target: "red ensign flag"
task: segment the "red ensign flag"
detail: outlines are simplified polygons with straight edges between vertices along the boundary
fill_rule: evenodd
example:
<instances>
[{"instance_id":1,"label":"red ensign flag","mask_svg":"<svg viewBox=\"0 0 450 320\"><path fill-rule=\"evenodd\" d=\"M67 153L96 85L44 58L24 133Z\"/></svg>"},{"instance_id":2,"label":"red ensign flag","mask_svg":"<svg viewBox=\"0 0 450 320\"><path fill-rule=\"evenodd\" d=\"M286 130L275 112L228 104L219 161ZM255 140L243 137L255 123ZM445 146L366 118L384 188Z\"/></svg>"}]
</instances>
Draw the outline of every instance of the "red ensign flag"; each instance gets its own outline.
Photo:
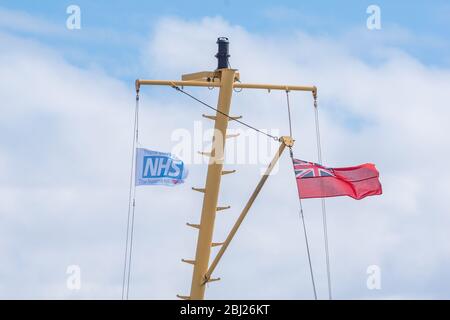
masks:
<instances>
[{"instance_id":1,"label":"red ensign flag","mask_svg":"<svg viewBox=\"0 0 450 320\"><path fill-rule=\"evenodd\" d=\"M315 163L294 159L294 169L296 177L298 190L300 198L317 198L341 196L349 196L358 200L368 196L382 194L382 188L379 179L379 173L373 164L364 164L357 166L341 168L328 168Z\"/></svg>"}]
</instances>

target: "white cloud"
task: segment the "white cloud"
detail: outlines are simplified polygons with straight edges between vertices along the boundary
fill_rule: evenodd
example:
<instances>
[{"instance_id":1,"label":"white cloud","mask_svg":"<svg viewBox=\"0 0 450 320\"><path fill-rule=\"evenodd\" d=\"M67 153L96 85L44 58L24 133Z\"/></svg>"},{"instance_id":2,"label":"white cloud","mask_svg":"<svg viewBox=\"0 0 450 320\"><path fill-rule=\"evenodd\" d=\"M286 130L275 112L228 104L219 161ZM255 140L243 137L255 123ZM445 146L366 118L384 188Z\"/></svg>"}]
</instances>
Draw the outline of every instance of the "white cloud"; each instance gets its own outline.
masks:
<instances>
[{"instance_id":1,"label":"white cloud","mask_svg":"<svg viewBox=\"0 0 450 320\"><path fill-rule=\"evenodd\" d=\"M325 161L332 167L372 161L380 170L385 195L360 201L334 199L328 200L331 259L336 298L426 297L446 298L445 281L449 264L447 239L449 194L446 184L450 177L443 167L449 142L446 124L450 114L444 102L449 100L450 71L429 67L398 49L379 47L383 60L374 66L352 52L346 43L302 33L281 37L268 34L253 34L218 17L191 21L168 18L157 24L143 53L150 77L178 78L180 74L215 68L216 36L229 36L231 43L231 65L240 69L242 81L309 84L318 85ZM1 103L0 191L7 200L0 203L1 229L0 254L5 262L0 268L3 297L119 298L120 292L133 102L131 86L93 70L80 69L64 61L55 49L3 33L0 37L0 98ZM279 173L271 177L217 270L223 280L208 287L208 298L311 298L311 291L303 239L297 215L298 203L287 153L281 161ZM206 167L192 166L187 184L177 188L139 188L131 296L137 298L173 298L176 293L186 294L189 290L191 267L180 262L181 258L193 258L197 233L184 226L184 222L198 222L202 196L189 190L191 186L203 186ZM206 110L169 89L157 90L142 88L140 127L141 144L164 152L171 149L170 133L177 128L192 129L192 124ZM244 92L234 95L232 110L257 127L280 129L281 133L287 133L285 97L280 92ZM224 177L221 204L232 204L232 209L218 216L215 239L223 239L257 182L260 167L239 165L237 174ZM315 148L312 103L309 93L293 95L295 150L296 156L315 160ZM318 201L304 201L320 297L326 298L320 207ZM71 292L65 289L65 269L70 264L80 264L83 279L81 292ZM382 274L382 291L370 291L365 287L367 265L379 264ZM191 89L199 96L214 104L216 91Z\"/></svg>"},{"instance_id":2,"label":"white cloud","mask_svg":"<svg viewBox=\"0 0 450 320\"><path fill-rule=\"evenodd\" d=\"M27 32L41 34L58 34L61 30L57 28L54 24L48 22L44 19L27 13L14 10L10 10L5 8L0 8L0 28L1 28L13 31Z\"/></svg>"}]
</instances>

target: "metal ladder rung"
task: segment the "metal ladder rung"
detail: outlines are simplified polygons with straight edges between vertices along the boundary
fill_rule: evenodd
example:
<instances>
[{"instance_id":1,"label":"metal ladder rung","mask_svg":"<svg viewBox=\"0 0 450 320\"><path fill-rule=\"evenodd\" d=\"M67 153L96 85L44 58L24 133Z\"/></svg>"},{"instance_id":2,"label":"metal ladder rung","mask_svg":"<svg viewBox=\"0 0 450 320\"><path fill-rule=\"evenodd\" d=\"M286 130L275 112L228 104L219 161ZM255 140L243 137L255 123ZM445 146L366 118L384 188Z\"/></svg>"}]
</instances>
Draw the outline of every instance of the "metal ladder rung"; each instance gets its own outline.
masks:
<instances>
[{"instance_id":1,"label":"metal ladder rung","mask_svg":"<svg viewBox=\"0 0 450 320\"><path fill-rule=\"evenodd\" d=\"M241 133L237 133L235 134L226 134L226 138L234 138L239 136L240 134Z\"/></svg>"},{"instance_id":2,"label":"metal ladder rung","mask_svg":"<svg viewBox=\"0 0 450 320\"><path fill-rule=\"evenodd\" d=\"M215 116L202 114L202 117L212 120L216 120L218 118ZM237 120L242 118L242 116L228 116L226 117L230 120L229 121Z\"/></svg>"},{"instance_id":3,"label":"metal ladder rung","mask_svg":"<svg viewBox=\"0 0 450 320\"><path fill-rule=\"evenodd\" d=\"M215 247L220 246L224 244L224 242L214 242L210 245L213 247Z\"/></svg>"},{"instance_id":4,"label":"metal ladder rung","mask_svg":"<svg viewBox=\"0 0 450 320\"><path fill-rule=\"evenodd\" d=\"M181 259L181 261L186 263L194 265L195 264L195 260L183 259Z\"/></svg>"},{"instance_id":5,"label":"metal ladder rung","mask_svg":"<svg viewBox=\"0 0 450 320\"><path fill-rule=\"evenodd\" d=\"M217 281L221 280L221 278L208 278L210 279L206 279L204 280L204 284Z\"/></svg>"},{"instance_id":6,"label":"metal ladder rung","mask_svg":"<svg viewBox=\"0 0 450 320\"><path fill-rule=\"evenodd\" d=\"M210 156L213 154L210 152L198 151L198 153L204 156Z\"/></svg>"},{"instance_id":7,"label":"metal ladder rung","mask_svg":"<svg viewBox=\"0 0 450 320\"><path fill-rule=\"evenodd\" d=\"M236 170L223 170L221 173L222 175L231 174L236 172Z\"/></svg>"},{"instance_id":8,"label":"metal ladder rung","mask_svg":"<svg viewBox=\"0 0 450 320\"><path fill-rule=\"evenodd\" d=\"M205 188L200 188L192 187L192 190L203 193L205 193L206 189L205 191Z\"/></svg>"},{"instance_id":9,"label":"metal ladder rung","mask_svg":"<svg viewBox=\"0 0 450 320\"><path fill-rule=\"evenodd\" d=\"M212 120L216 120L216 116L202 114L202 117Z\"/></svg>"}]
</instances>

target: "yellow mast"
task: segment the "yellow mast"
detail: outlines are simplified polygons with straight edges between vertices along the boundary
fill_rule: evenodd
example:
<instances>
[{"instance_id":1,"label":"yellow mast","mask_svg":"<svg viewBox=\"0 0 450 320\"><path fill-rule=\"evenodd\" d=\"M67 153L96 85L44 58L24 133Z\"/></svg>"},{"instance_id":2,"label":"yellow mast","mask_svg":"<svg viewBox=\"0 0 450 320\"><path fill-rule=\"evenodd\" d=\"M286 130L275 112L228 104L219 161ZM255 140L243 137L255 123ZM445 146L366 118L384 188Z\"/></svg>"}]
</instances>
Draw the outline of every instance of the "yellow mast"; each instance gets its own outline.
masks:
<instances>
[{"instance_id":1,"label":"yellow mast","mask_svg":"<svg viewBox=\"0 0 450 320\"><path fill-rule=\"evenodd\" d=\"M248 84L237 82L240 76L237 71L228 67L228 38L219 38L217 42L219 46L218 59L218 68L212 72L206 71L183 75L181 81L161 80L136 80L136 90L139 91L141 85L162 85L176 87L186 87L190 86L201 87L218 87L220 91L218 100L216 116L205 116L213 120L215 129L213 139L212 148L210 152L201 153L210 156L205 187L192 189L204 193L200 224L186 224L199 230L195 260L182 259L182 261L193 265L193 272L190 296L177 296L182 299L199 300L204 299L206 283L217 280L210 277L234 236L282 153L286 146L292 147L293 143L292 137L283 137L279 138L280 146L278 150L226 239L224 243L213 243L212 240L216 213L221 210L228 209L230 206L218 207L218 201L220 189L221 176L234 171L223 171L225 144L227 137L227 128L229 119L235 119L239 117L226 117L230 114L230 110L233 88L240 88L293 91L309 91L316 95L317 91L315 86L276 85L268 84ZM211 265L209 265L211 247L218 245L222 246Z\"/></svg>"},{"instance_id":2,"label":"yellow mast","mask_svg":"<svg viewBox=\"0 0 450 320\"><path fill-rule=\"evenodd\" d=\"M220 69L220 80L221 84L217 108L221 112L216 112L214 133L210 160L208 167L202 211L196 252L190 297L192 299L203 299L205 290L204 279L208 267L210 255L216 213L220 208L217 207L223 165L225 142L228 123L228 118L224 114L229 115L233 87L235 70L231 69Z\"/></svg>"}]
</instances>

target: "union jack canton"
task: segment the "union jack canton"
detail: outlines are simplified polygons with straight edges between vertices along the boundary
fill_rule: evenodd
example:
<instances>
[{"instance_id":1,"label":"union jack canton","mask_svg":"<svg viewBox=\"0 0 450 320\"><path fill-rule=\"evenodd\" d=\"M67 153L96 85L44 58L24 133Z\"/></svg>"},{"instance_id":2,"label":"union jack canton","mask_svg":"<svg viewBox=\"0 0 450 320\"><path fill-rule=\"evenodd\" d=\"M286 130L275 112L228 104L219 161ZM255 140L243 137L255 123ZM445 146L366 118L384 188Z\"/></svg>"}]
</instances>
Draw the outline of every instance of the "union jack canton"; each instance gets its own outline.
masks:
<instances>
[{"instance_id":1,"label":"union jack canton","mask_svg":"<svg viewBox=\"0 0 450 320\"><path fill-rule=\"evenodd\" d=\"M332 168L328 168L316 163L303 161L302 160L294 159L293 162L296 178L301 179L307 178L322 177L328 176L331 177L335 177L335 175Z\"/></svg>"}]
</instances>

